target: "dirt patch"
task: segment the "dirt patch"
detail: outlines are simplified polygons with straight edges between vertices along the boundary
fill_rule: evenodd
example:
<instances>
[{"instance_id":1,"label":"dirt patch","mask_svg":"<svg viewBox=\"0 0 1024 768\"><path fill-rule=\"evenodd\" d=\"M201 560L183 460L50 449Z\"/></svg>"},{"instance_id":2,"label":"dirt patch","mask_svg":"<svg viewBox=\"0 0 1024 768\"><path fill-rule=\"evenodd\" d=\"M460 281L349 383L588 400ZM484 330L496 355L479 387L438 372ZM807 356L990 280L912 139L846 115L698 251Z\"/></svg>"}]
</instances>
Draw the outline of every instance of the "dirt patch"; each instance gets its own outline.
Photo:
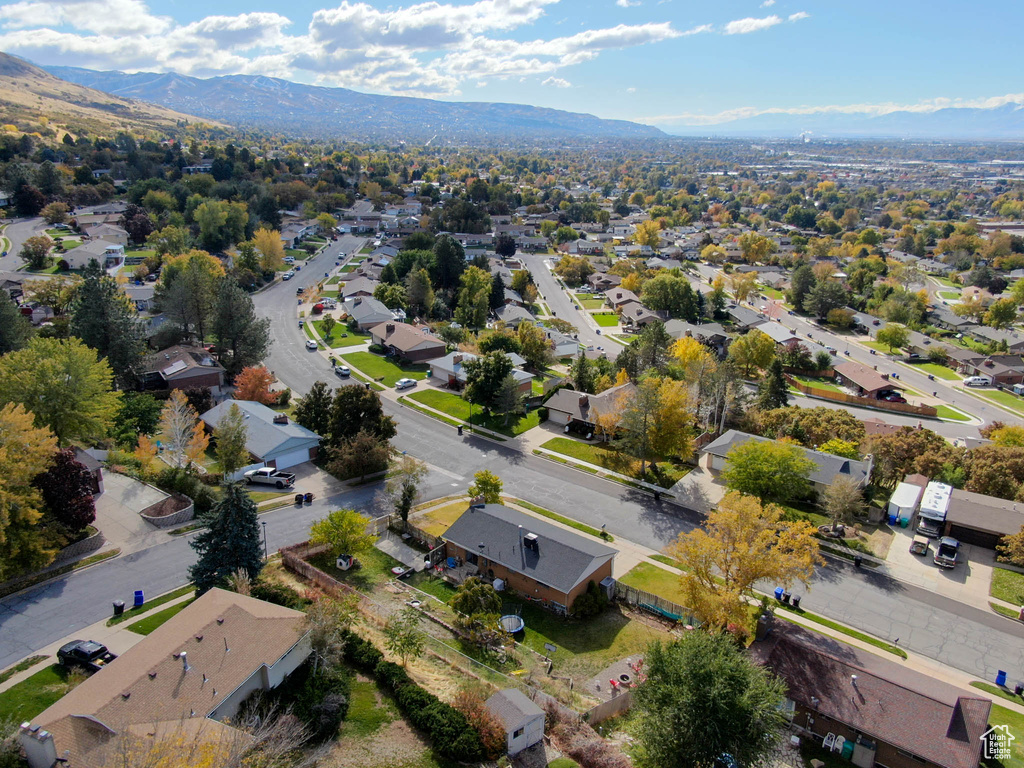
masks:
<instances>
[{"instance_id":1,"label":"dirt patch","mask_svg":"<svg viewBox=\"0 0 1024 768\"><path fill-rule=\"evenodd\" d=\"M347 739L342 737L321 765L333 768L379 768L384 765L396 768L421 764L430 755L430 747L427 741L417 733L403 720L396 720L383 727L369 738Z\"/></svg>"},{"instance_id":2,"label":"dirt patch","mask_svg":"<svg viewBox=\"0 0 1024 768\"><path fill-rule=\"evenodd\" d=\"M159 518L170 516L188 507L192 502L185 496L174 494L143 510L140 514L146 517Z\"/></svg>"}]
</instances>

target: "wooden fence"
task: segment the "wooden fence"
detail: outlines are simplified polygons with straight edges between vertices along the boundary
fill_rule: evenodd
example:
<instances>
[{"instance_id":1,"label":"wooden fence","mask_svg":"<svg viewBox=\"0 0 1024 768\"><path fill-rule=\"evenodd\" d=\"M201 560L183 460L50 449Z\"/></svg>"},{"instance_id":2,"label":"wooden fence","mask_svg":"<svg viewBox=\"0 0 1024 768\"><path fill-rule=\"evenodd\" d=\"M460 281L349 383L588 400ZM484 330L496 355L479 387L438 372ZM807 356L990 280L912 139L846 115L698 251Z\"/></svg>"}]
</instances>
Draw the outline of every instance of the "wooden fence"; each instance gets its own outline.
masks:
<instances>
[{"instance_id":1,"label":"wooden fence","mask_svg":"<svg viewBox=\"0 0 1024 768\"><path fill-rule=\"evenodd\" d=\"M915 406L908 403L902 403L890 402L812 387L799 382L787 373L785 377L787 383L802 393L815 397L857 406L910 414L932 418L937 418L937 408L926 405Z\"/></svg>"},{"instance_id":2,"label":"wooden fence","mask_svg":"<svg viewBox=\"0 0 1024 768\"><path fill-rule=\"evenodd\" d=\"M689 609L647 591L625 585L616 580L615 587L615 598L623 601L629 605L662 617L691 626L696 626L698 622Z\"/></svg>"},{"instance_id":3,"label":"wooden fence","mask_svg":"<svg viewBox=\"0 0 1024 768\"><path fill-rule=\"evenodd\" d=\"M607 701L602 702L581 714L581 718L592 726L627 711L632 705L633 694L631 690L625 690Z\"/></svg>"}]
</instances>

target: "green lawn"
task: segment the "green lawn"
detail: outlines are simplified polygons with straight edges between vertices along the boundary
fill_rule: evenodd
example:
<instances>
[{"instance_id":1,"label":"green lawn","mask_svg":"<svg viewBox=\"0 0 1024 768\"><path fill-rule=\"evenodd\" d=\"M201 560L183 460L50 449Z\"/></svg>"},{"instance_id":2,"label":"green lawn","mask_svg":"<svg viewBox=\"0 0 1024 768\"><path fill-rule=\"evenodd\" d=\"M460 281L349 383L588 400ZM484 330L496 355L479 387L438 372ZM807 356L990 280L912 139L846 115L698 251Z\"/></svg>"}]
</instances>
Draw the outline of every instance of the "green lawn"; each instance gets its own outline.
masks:
<instances>
[{"instance_id":1,"label":"green lawn","mask_svg":"<svg viewBox=\"0 0 1024 768\"><path fill-rule=\"evenodd\" d=\"M948 367L937 363L926 362L924 363L911 363L915 368L920 370L926 374L931 374L938 378L955 381L960 381L961 377L954 371Z\"/></svg>"},{"instance_id":2,"label":"green lawn","mask_svg":"<svg viewBox=\"0 0 1024 768\"><path fill-rule=\"evenodd\" d=\"M342 273L350 273L354 271L358 268L358 264L349 263L342 267L338 270Z\"/></svg>"},{"instance_id":3,"label":"green lawn","mask_svg":"<svg viewBox=\"0 0 1024 768\"><path fill-rule=\"evenodd\" d=\"M619 581L626 585L649 592L679 605L685 605L685 599L680 581L680 576L647 562L640 562L622 577Z\"/></svg>"},{"instance_id":4,"label":"green lawn","mask_svg":"<svg viewBox=\"0 0 1024 768\"><path fill-rule=\"evenodd\" d=\"M336 275L327 280L327 285L333 285L337 284L341 282L341 276Z\"/></svg>"},{"instance_id":5,"label":"green lawn","mask_svg":"<svg viewBox=\"0 0 1024 768\"><path fill-rule=\"evenodd\" d=\"M148 635L193 602L194 598L174 605L170 607L141 619L131 624L127 628L128 630L142 635Z\"/></svg>"},{"instance_id":6,"label":"green lawn","mask_svg":"<svg viewBox=\"0 0 1024 768\"><path fill-rule=\"evenodd\" d=\"M470 403L454 393L433 389L428 389L418 392L410 393L409 399L442 412L459 420L513 437L539 425L539 410L533 410L515 422L511 418L507 427L504 416L486 416L478 405L472 407L472 418L470 418Z\"/></svg>"},{"instance_id":7,"label":"green lawn","mask_svg":"<svg viewBox=\"0 0 1024 768\"><path fill-rule=\"evenodd\" d=\"M765 286L761 288L761 292L765 295L774 300L780 300L785 298L785 294L781 291L770 287Z\"/></svg>"},{"instance_id":8,"label":"green lawn","mask_svg":"<svg viewBox=\"0 0 1024 768\"><path fill-rule=\"evenodd\" d=\"M371 591L375 588L394 578L390 568L403 565L375 547L357 556L360 567L343 572L335 567L336 558L329 552L310 558L310 562L318 568L340 581L344 582L361 591Z\"/></svg>"},{"instance_id":9,"label":"green lawn","mask_svg":"<svg viewBox=\"0 0 1024 768\"><path fill-rule=\"evenodd\" d=\"M285 256L290 256L297 260L305 260L309 257L306 251L301 249L285 249Z\"/></svg>"},{"instance_id":10,"label":"green lawn","mask_svg":"<svg viewBox=\"0 0 1024 768\"><path fill-rule=\"evenodd\" d=\"M989 400L1016 412L1024 416L1024 400L1017 396L1005 391L992 389L978 390L965 387L965 391L978 397Z\"/></svg>"},{"instance_id":11,"label":"green lawn","mask_svg":"<svg viewBox=\"0 0 1024 768\"><path fill-rule=\"evenodd\" d=\"M989 725L1008 725L1012 734L1024 734L1024 715L994 703L989 718ZM1011 758L997 763L1006 768L1022 768L1024 764L1024 738L1017 736L1011 743Z\"/></svg>"},{"instance_id":12,"label":"green lawn","mask_svg":"<svg viewBox=\"0 0 1024 768\"><path fill-rule=\"evenodd\" d=\"M608 534L602 535L602 531L584 523L566 517L547 509L522 500L516 500L517 504L541 516L555 521L572 528L596 537L602 538L607 542L613 542L615 538Z\"/></svg>"},{"instance_id":13,"label":"green lawn","mask_svg":"<svg viewBox=\"0 0 1024 768\"><path fill-rule=\"evenodd\" d=\"M602 467L610 471L639 479L640 462L612 448L607 444L588 444L568 438L556 437L544 443L541 448L572 458ZM647 481L656 483L667 489L693 469L687 465L662 460L655 463L660 473L657 480L652 477L649 468Z\"/></svg>"},{"instance_id":14,"label":"green lawn","mask_svg":"<svg viewBox=\"0 0 1024 768\"><path fill-rule=\"evenodd\" d=\"M156 256L156 249L138 248L133 249L126 249L125 254L126 258L140 258L144 259L151 256Z\"/></svg>"},{"instance_id":15,"label":"green lawn","mask_svg":"<svg viewBox=\"0 0 1024 768\"><path fill-rule=\"evenodd\" d=\"M967 415L957 409L944 405L937 405L937 416L941 419L963 422L967 422L971 420Z\"/></svg>"},{"instance_id":16,"label":"green lawn","mask_svg":"<svg viewBox=\"0 0 1024 768\"><path fill-rule=\"evenodd\" d=\"M391 702L378 694L377 686L374 681L354 681L351 687L348 712L342 727L342 738L350 737L363 738L373 735L384 726L398 718L399 714Z\"/></svg>"},{"instance_id":17,"label":"green lawn","mask_svg":"<svg viewBox=\"0 0 1024 768\"><path fill-rule=\"evenodd\" d=\"M59 664L53 664L34 674L0 694L0 721L19 723L32 719L53 704L74 687L86 678L82 673L71 671Z\"/></svg>"},{"instance_id":18,"label":"green lawn","mask_svg":"<svg viewBox=\"0 0 1024 768\"><path fill-rule=\"evenodd\" d=\"M890 351L890 349L887 345L874 341L861 341L862 345L883 353L886 354L896 354L897 350Z\"/></svg>"},{"instance_id":19,"label":"green lawn","mask_svg":"<svg viewBox=\"0 0 1024 768\"><path fill-rule=\"evenodd\" d=\"M834 392L842 392L841 388L833 384L831 380L827 379L812 378L803 376L794 376L792 377L797 381L807 386Z\"/></svg>"},{"instance_id":20,"label":"green lawn","mask_svg":"<svg viewBox=\"0 0 1024 768\"><path fill-rule=\"evenodd\" d=\"M619 325L619 318L617 314L613 313L597 313L590 315L600 327L614 327Z\"/></svg>"},{"instance_id":21,"label":"green lawn","mask_svg":"<svg viewBox=\"0 0 1024 768\"><path fill-rule=\"evenodd\" d=\"M195 587L190 584L146 602L144 605L138 608L130 608L124 611L121 616L113 617L107 621L107 626L112 626L131 619L139 614L177 598L193 592Z\"/></svg>"},{"instance_id":22,"label":"green lawn","mask_svg":"<svg viewBox=\"0 0 1024 768\"><path fill-rule=\"evenodd\" d=\"M430 534L436 536L442 535L459 516L466 511L469 503L465 500L460 500L436 508L418 516L412 521L413 525Z\"/></svg>"},{"instance_id":23,"label":"green lawn","mask_svg":"<svg viewBox=\"0 0 1024 768\"><path fill-rule=\"evenodd\" d=\"M961 287L954 283L948 278L942 276L936 275L930 275L931 279L933 279L945 286L953 288L958 288Z\"/></svg>"},{"instance_id":24,"label":"green lawn","mask_svg":"<svg viewBox=\"0 0 1024 768\"><path fill-rule=\"evenodd\" d=\"M428 373L428 367L422 364L400 365L379 355L368 352L353 352L341 358L373 379L389 387L393 387L400 378L409 378L417 380L425 379Z\"/></svg>"},{"instance_id":25,"label":"green lawn","mask_svg":"<svg viewBox=\"0 0 1024 768\"><path fill-rule=\"evenodd\" d=\"M998 599L1017 605L1024 605L1024 574L998 567L993 570L993 576L989 594Z\"/></svg>"},{"instance_id":26,"label":"green lawn","mask_svg":"<svg viewBox=\"0 0 1024 768\"><path fill-rule=\"evenodd\" d=\"M428 571L423 571L412 575L406 578L407 583L416 588L446 603L456 594L456 588L451 584L440 577Z\"/></svg>"},{"instance_id":27,"label":"green lawn","mask_svg":"<svg viewBox=\"0 0 1024 768\"><path fill-rule=\"evenodd\" d=\"M602 307L606 306L606 302L604 298L583 298L577 297L577 301L586 309L599 309Z\"/></svg>"},{"instance_id":28,"label":"green lawn","mask_svg":"<svg viewBox=\"0 0 1024 768\"><path fill-rule=\"evenodd\" d=\"M323 325L323 320L316 320L311 322L325 344L326 343L332 348L340 348L359 345L370 342L370 334L359 331L350 331L344 324L340 323L335 324L331 338L329 340Z\"/></svg>"}]
</instances>

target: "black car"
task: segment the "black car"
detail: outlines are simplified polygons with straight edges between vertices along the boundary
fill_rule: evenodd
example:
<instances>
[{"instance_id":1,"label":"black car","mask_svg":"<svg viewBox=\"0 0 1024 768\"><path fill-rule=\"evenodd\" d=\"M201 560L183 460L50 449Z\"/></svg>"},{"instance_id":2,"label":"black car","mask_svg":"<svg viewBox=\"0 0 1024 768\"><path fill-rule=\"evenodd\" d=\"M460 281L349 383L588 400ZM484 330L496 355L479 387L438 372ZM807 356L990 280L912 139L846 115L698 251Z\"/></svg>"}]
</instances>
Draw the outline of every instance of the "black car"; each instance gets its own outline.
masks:
<instances>
[{"instance_id":1,"label":"black car","mask_svg":"<svg viewBox=\"0 0 1024 768\"><path fill-rule=\"evenodd\" d=\"M58 661L65 666L83 668L89 671L97 671L117 657L103 645L94 641L75 640L64 645L57 652Z\"/></svg>"}]
</instances>

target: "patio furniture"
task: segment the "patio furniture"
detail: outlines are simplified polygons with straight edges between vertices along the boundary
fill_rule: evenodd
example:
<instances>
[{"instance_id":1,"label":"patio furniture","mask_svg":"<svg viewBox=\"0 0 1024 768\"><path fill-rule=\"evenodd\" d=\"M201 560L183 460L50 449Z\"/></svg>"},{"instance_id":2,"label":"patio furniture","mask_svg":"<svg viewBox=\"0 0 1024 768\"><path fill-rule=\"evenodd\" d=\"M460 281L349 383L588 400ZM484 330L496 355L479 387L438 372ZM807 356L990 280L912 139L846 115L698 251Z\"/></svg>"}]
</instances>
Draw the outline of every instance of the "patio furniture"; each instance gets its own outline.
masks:
<instances>
[{"instance_id":1,"label":"patio furniture","mask_svg":"<svg viewBox=\"0 0 1024 768\"><path fill-rule=\"evenodd\" d=\"M836 734L830 731L826 736L822 744L823 749L827 751L832 751L836 741Z\"/></svg>"}]
</instances>

